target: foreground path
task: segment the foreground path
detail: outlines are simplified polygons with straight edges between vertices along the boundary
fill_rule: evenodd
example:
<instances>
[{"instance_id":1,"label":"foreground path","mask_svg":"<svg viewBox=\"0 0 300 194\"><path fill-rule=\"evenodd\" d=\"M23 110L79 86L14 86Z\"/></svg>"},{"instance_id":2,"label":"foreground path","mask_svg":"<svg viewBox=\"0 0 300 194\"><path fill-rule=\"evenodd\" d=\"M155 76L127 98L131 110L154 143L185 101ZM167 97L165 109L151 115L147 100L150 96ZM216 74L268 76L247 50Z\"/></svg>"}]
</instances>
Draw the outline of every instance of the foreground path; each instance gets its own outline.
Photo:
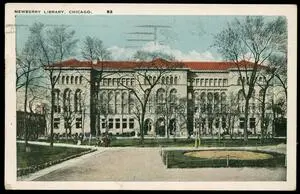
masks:
<instances>
[{"instance_id":1,"label":"foreground path","mask_svg":"<svg viewBox=\"0 0 300 194\"><path fill-rule=\"evenodd\" d=\"M183 169L166 169L159 154L160 148L126 148L102 148L92 154L82 157L76 160L67 161L63 166L41 176L36 176L35 181L286 181L286 168L205 168Z\"/></svg>"}]
</instances>

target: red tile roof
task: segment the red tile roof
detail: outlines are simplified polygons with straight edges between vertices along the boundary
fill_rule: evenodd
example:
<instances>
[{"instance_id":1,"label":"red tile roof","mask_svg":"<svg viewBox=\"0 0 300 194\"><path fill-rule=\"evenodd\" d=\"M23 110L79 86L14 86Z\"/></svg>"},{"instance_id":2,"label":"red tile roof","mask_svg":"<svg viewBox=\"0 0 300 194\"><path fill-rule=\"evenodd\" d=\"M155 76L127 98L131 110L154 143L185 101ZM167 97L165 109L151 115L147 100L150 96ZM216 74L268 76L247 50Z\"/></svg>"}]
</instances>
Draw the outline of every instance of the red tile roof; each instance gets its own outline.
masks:
<instances>
[{"instance_id":1,"label":"red tile roof","mask_svg":"<svg viewBox=\"0 0 300 194\"><path fill-rule=\"evenodd\" d=\"M237 68L237 64L233 62L177 62L172 62L162 59L156 59L152 61L147 62L131 61L98 61L97 63L93 63L89 61L80 61L76 59L72 59L64 61L62 63L58 63L53 65L52 67L67 67L74 68L78 67L87 68L93 68L116 69L129 69L138 68L165 67L184 68L188 68L194 70L227 70L231 68ZM253 66L254 64L250 62L246 61L241 61L239 65L241 68L245 67L249 68Z\"/></svg>"}]
</instances>

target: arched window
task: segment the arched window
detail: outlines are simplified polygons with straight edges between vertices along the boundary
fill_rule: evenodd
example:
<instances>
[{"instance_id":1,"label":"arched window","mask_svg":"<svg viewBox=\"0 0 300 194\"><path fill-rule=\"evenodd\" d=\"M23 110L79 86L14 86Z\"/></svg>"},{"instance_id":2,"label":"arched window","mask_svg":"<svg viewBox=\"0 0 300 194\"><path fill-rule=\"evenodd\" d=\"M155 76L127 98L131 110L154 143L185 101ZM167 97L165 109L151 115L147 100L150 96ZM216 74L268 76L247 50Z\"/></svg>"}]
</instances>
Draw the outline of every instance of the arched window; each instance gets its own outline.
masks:
<instances>
[{"instance_id":1,"label":"arched window","mask_svg":"<svg viewBox=\"0 0 300 194\"><path fill-rule=\"evenodd\" d=\"M64 108L64 112L68 112L67 113L71 112L71 91L68 87L67 89L65 89L63 96L63 102Z\"/></svg>"},{"instance_id":2,"label":"arched window","mask_svg":"<svg viewBox=\"0 0 300 194\"><path fill-rule=\"evenodd\" d=\"M82 111L82 93L80 89L77 89L75 92L75 100L74 98L75 104L75 112L77 112L81 113Z\"/></svg>"},{"instance_id":3,"label":"arched window","mask_svg":"<svg viewBox=\"0 0 300 194\"><path fill-rule=\"evenodd\" d=\"M204 92L202 92L200 96L201 110L202 113L206 112L206 93Z\"/></svg>"},{"instance_id":4,"label":"arched window","mask_svg":"<svg viewBox=\"0 0 300 194\"><path fill-rule=\"evenodd\" d=\"M131 86L135 85L134 84L134 78L131 78Z\"/></svg>"},{"instance_id":5,"label":"arched window","mask_svg":"<svg viewBox=\"0 0 300 194\"><path fill-rule=\"evenodd\" d=\"M55 114L56 113L60 113L60 90L59 89L55 89L54 92L54 105L53 106Z\"/></svg>"},{"instance_id":6,"label":"arched window","mask_svg":"<svg viewBox=\"0 0 300 194\"><path fill-rule=\"evenodd\" d=\"M123 92L122 95L122 113L128 113L128 94L125 92Z\"/></svg>"},{"instance_id":7,"label":"arched window","mask_svg":"<svg viewBox=\"0 0 300 194\"><path fill-rule=\"evenodd\" d=\"M177 90L176 89L172 89L170 92L170 103L176 103L177 97L176 98Z\"/></svg>"},{"instance_id":8,"label":"arched window","mask_svg":"<svg viewBox=\"0 0 300 194\"><path fill-rule=\"evenodd\" d=\"M108 113L107 109L108 105L107 101L108 97L107 99L107 94L104 90L103 92L100 92L100 101L99 99L100 103L100 107L99 107L101 115L102 114L106 114Z\"/></svg>"},{"instance_id":9,"label":"arched window","mask_svg":"<svg viewBox=\"0 0 300 194\"><path fill-rule=\"evenodd\" d=\"M243 113L244 111L244 100L245 100L242 90L239 90L238 95L238 110Z\"/></svg>"},{"instance_id":10,"label":"arched window","mask_svg":"<svg viewBox=\"0 0 300 194\"><path fill-rule=\"evenodd\" d=\"M170 84L173 84L173 76L170 76Z\"/></svg>"},{"instance_id":11,"label":"arched window","mask_svg":"<svg viewBox=\"0 0 300 194\"><path fill-rule=\"evenodd\" d=\"M52 81L55 82L56 80L56 76L53 76Z\"/></svg>"},{"instance_id":12,"label":"arched window","mask_svg":"<svg viewBox=\"0 0 300 194\"><path fill-rule=\"evenodd\" d=\"M75 79L75 84L78 84L78 76L76 76Z\"/></svg>"},{"instance_id":13,"label":"arched window","mask_svg":"<svg viewBox=\"0 0 300 194\"><path fill-rule=\"evenodd\" d=\"M220 106L219 108L220 104L219 93L217 92L215 93L214 94L214 110L217 114L220 110Z\"/></svg>"},{"instance_id":14,"label":"arched window","mask_svg":"<svg viewBox=\"0 0 300 194\"><path fill-rule=\"evenodd\" d=\"M169 81L169 76L167 76L166 79L166 83L167 85L171 83L169 82L170 80Z\"/></svg>"},{"instance_id":15,"label":"arched window","mask_svg":"<svg viewBox=\"0 0 300 194\"><path fill-rule=\"evenodd\" d=\"M113 91L110 91L108 94L108 112L109 114L113 114L114 112L114 95Z\"/></svg>"},{"instance_id":16,"label":"arched window","mask_svg":"<svg viewBox=\"0 0 300 194\"><path fill-rule=\"evenodd\" d=\"M239 90L238 95L238 99L239 103L240 101L244 101L244 96L242 90Z\"/></svg>"},{"instance_id":17,"label":"arched window","mask_svg":"<svg viewBox=\"0 0 300 194\"><path fill-rule=\"evenodd\" d=\"M157 78L156 76L153 76L153 80L152 83L155 83Z\"/></svg>"},{"instance_id":18,"label":"arched window","mask_svg":"<svg viewBox=\"0 0 300 194\"><path fill-rule=\"evenodd\" d=\"M118 90L115 95L115 104L116 114L120 114L121 112L121 102L122 102L120 93Z\"/></svg>"},{"instance_id":19,"label":"arched window","mask_svg":"<svg viewBox=\"0 0 300 194\"><path fill-rule=\"evenodd\" d=\"M207 101L208 101L207 105L207 109L208 113L212 113L213 109L212 111L213 101L213 95L210 91L207 95Z\"/></svg>"},{"instance_id":20,"label":"arched window","mask_svg":"<svg viewBox=\"0 0 300 194\"><path fill-rule=\"evenodd\" d=\"M176 75L174 79L174 84L177 85L178 83L178 79Z\"/></svg>"},{"instance_id":21,"label":"arched window","mask_svg":"<svg viewBox=\"0 0 300 194\"><path fill-rule=\"evenodd\" d=\"M222 113L226 112L226 99L227 101L226 97L226 93L224 92L222 92L221 95L221 112L224 112Z\"/></svg>"},{"instance_id":22,"label":"arched window","mask_svg":"<svg viewBox=\"0 0 300 194\"><path fill-rule=\"evenodd\" d=\"M157 90L157 95L156 96L157 102L158 104L165 103L165 90L162 88L161 88Z\"/></svg>"},{"instance_id":23,"label":"arched window","mask_svg":"<svg viewBox=\"0 0 300 194\"><path fill-rule=\"evenodd\" d=\"M66 84L69 84L69 76L66 76Z\"/></svg>"},{"instance_id":24,"label":"arched window","mask_svg":"<svg viewBox=\"0 0 300 194\"><path fill-rule=\"evenodd\" d=\"M80 84L82 84L82 82L83 76L80 76L79 81Z\"/></svg>"},{"instance_id":25,"label":"arched window","mask_svg":"<svg viewBox=\"0 0 300 194\"><path fill-rule=\"evenodd\" d=\"M129 94L129 112L130 114L134 113L134 94L135 93L131 92Z\"/></svg>"},{"instance_id":26,"label":"arched window","mask_svg":"<svg viewBox=\"0 0 300 194\"><path fill-rule=\"evenodd\" d=\"M194 96L193 97L194 101L194 105L195 109L194 112L199 112L200 107L199 104L200 106L200 102L199 99L200 101L200 96L198 92L196 91L194 91Z\"/></svg>"},{"instance_id":27,"label":"arched window","mask_svg":"<svg viewBox=\"0 0 300 194\"><path fill-rule=\"evenodd\" d=\"M64 84L65 84L65 76L62 76L62 80L61 83Z\"/></svg>"},{"instance_id":28,"label":"arched window","mask_svg":"<svg viewBox=\"0 0 300 194\"><path fill-rule=\"evenodd\" d=\"M74 82L74 76L71 76L71 84L75 83Z\"/></svg>"},{"instance_id":29,"label":"arched window","mask_svg":"<svg viewBox=\"0 0 300 194\"><path fill-rule=\"evenodd\" d=\"M162 80L162 84L165 84L165 77L163 75Z\"/></svg>"}]
</instances>

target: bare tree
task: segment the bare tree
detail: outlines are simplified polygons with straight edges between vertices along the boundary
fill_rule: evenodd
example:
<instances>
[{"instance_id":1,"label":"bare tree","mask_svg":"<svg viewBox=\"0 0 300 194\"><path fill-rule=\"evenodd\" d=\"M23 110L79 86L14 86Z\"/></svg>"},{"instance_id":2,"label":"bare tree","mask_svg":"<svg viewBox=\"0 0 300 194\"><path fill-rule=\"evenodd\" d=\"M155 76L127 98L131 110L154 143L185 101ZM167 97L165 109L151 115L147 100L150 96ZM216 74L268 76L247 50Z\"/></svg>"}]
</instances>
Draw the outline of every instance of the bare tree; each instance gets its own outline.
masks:
<instances>
[{"instance_id":1,"label":"bare tree","mask_svg":"<svg viewBox=\"0 0 300 194\"><path fill-rule=\"evenodd\" d=\"M245 101L245 112L244 137L244 141L248 141L247 127L248 129L248 118L249 102L253 92L257 78L257 73L262 65L269 59L272 54L278 50L283 38L283 34L281 28L281 17L271 21L266 21L264 17L248 16L243 20L236 20L228 25L226 28L216 35L214 45L226 60L234 62L238 70L238 75L242 85L242 91ZM251 61L253 63L245 62L247 61Z\"/></svg>"},{"instance_id":2,"label":"bare tree","mask_svg":"<svg viewBox=\"0 0 300 194\"><path fill-rule=\"evenodd\" d=\"M24 119L25 135L25 150L30 152L30 148L28 146L28 127L27 120L31 120L27 117L31 115L32 114L27 114L27 110L29 97L29 90L33 88L43 76L40 73L41 68L38 64L37 58L36 56L38 52L37 47L37 46L33 40L33 36L29 36L29 37L25 45L20 54L17 54L17 58L16 79L16 90L24 89L24 104L23 104L25 115Z\"/></svg>"},{"instance_id":3,"label":"bare tree","mask_svg":"<svg viewBox=\"0 0 300 194\"><path fill-rule=\"evenodd\" d=\"M113 74L105 72L105 61L110 60L111 60L111 53L104 47L103 42L99 39L95 37L93 37L87 36L84 40L81 49L81 53L82 57L90 62L91 68L91 77L87 78L88 77L84 77L89 83L91 87L92 94L90 104L90 119L91 117L90 125L91 131L97 130L96 131L96 137L98 134L99 128L96 127L100 125L99 121L100 119L100 112L96 110L96 106L95 106L99 100L99 93L101 89L99 84L104 78L109 76Z\"/></svg>"},{"instance_id":4,"label":"bare tree","mask_svg":"<svg viewBox=\"0 0 300 194\"><path fill-rule=\"evenodd\" d=\"M56 26L49 29L42 23L35 23L30 29L30 31L39 52L37 55L39 58L39 62L47 71L47 79L50 86L51 99L50 120L51 125L50 126L50 146L53 147L53 130L54 126L53 124L55 96L55 87L58 80L60 76L62 68L61 67L61 62L67 58L65 57L71 56L74 49L76 45L77 41L74 37L75 31L69 31L66 26Z\"/></svg>"},{"instance_id":5,"label":"bare tree","mask_svg":"<svg viewBox=\"0 0 300 194\"><path fill-rule=\"evenodd\" d=\"M144 137L144 129L146 109L147 103L148 105L149 98L153 93L155 86L159 84L161 77L169 72L173 68L180 67L181 64L177 62L169 62L165 60L161 59L153 60L155 58L152 58L152 61L145 61L139 60L138 64L132 73L120 75L122 77L129 77L134 80L135 85L127 85L121 82L121 86L122 86L128 90L134 97L135 102L136 100L135 107L135 114L137 118L139 125L139 129L141 141L143 145ZM160 55L151 53L149 55L156 58L160 57Z\"/></svg>"}]
</instances>

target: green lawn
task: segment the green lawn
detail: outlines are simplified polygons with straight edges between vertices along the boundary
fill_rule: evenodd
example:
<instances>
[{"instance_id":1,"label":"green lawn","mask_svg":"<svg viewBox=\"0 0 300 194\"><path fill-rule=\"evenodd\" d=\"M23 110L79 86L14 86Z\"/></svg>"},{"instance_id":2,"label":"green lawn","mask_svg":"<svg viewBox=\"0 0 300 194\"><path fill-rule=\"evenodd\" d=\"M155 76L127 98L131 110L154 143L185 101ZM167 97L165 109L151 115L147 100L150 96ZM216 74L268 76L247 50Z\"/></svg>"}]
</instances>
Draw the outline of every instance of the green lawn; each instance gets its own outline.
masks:
<instances>
[{"instance_id":1,"label":"green lawn","mask_svg":"<svg viewBox=\"0 0 300 194\"><path fill-rule=\"evenodd\" d=\"M194 139L181 138L175 139L171 137L169 139L165 138L149 139L144 139L144 143L142 145L139 138L121 139L117 139L113 136L110 143L110 147L160 147L158 146L167 147L194 147L195 143ZM286 143L286 139L268 139L262 144L259 139L249 139L247 143L244 142L243 139L224 139L219 142L218 139L201 139L201 143L200 147L232 147L251 146L274 145L280 144L282 143ZM70 139L67 141L62 139L54 142L61 143L65 143L74 144L74 141ZM90 145L96 145L96 139L91 139ZM87 138L81 145L89 145L89 141ZM43 141L49 142L47 139Z\"/></svg>"},{"instance_id":2,"label":"green lawn","mask_svg":"<svg viewBox=\"0 0 300 194\"><path fill-rule=\"evenodd\" d=\"M124 147L128 146L147 147L156 147L160 146L165 147L194 147L195 143L195 139L177 139L175 140L171 138L169 139L144 139L144 144L140 144L140 139L113 139L111 142L110 146L113 147ZM252 146L271 145L275 145L287 142L283 139L273 139L266 140L262 145L260 141L261 140L253 139L249 139L247 143L246 143L241 139L237 139L229 140L231 139L221 140L220 143L217 139L211 140L213 139L203 139L202 138L200 147L231 147Z\"/></svg>"},{"instance_id":3,"label":"green lawn","mask_svg":"<svg viewBox=\"0 0 300 194\"><path fill-rule=\"evenodd\" d=\"M25 144L23 143L17 143L17 168L24 168L41 164L48 162L57 160L65 158L88 150L90 149L78 148L55 147L46 146L42 145L34 145L30 144L31 152L25 152Z\"/></svg>"},{"instance_id":4,"label":"green lawn","mask_svg":"<svg viewBox=\"0 0 300 194\"><path fill-rule=\"evenodd\" d=\"M212 167L216 168L219 167L227 167L227 159L205 158L200 158L183 155L187 152L191 151L173 150L171 151L163 151L162 155L162 159L165 165L168 164L168 168L189 168ZM245 160L233 159L229 159L229 167L283 167L285 164L285 156L284 154L274 153L259 151L251 151L254 152L263 153L267 153L273 156L272 158L256 160Z\"/></svg>"}]
</instances>

